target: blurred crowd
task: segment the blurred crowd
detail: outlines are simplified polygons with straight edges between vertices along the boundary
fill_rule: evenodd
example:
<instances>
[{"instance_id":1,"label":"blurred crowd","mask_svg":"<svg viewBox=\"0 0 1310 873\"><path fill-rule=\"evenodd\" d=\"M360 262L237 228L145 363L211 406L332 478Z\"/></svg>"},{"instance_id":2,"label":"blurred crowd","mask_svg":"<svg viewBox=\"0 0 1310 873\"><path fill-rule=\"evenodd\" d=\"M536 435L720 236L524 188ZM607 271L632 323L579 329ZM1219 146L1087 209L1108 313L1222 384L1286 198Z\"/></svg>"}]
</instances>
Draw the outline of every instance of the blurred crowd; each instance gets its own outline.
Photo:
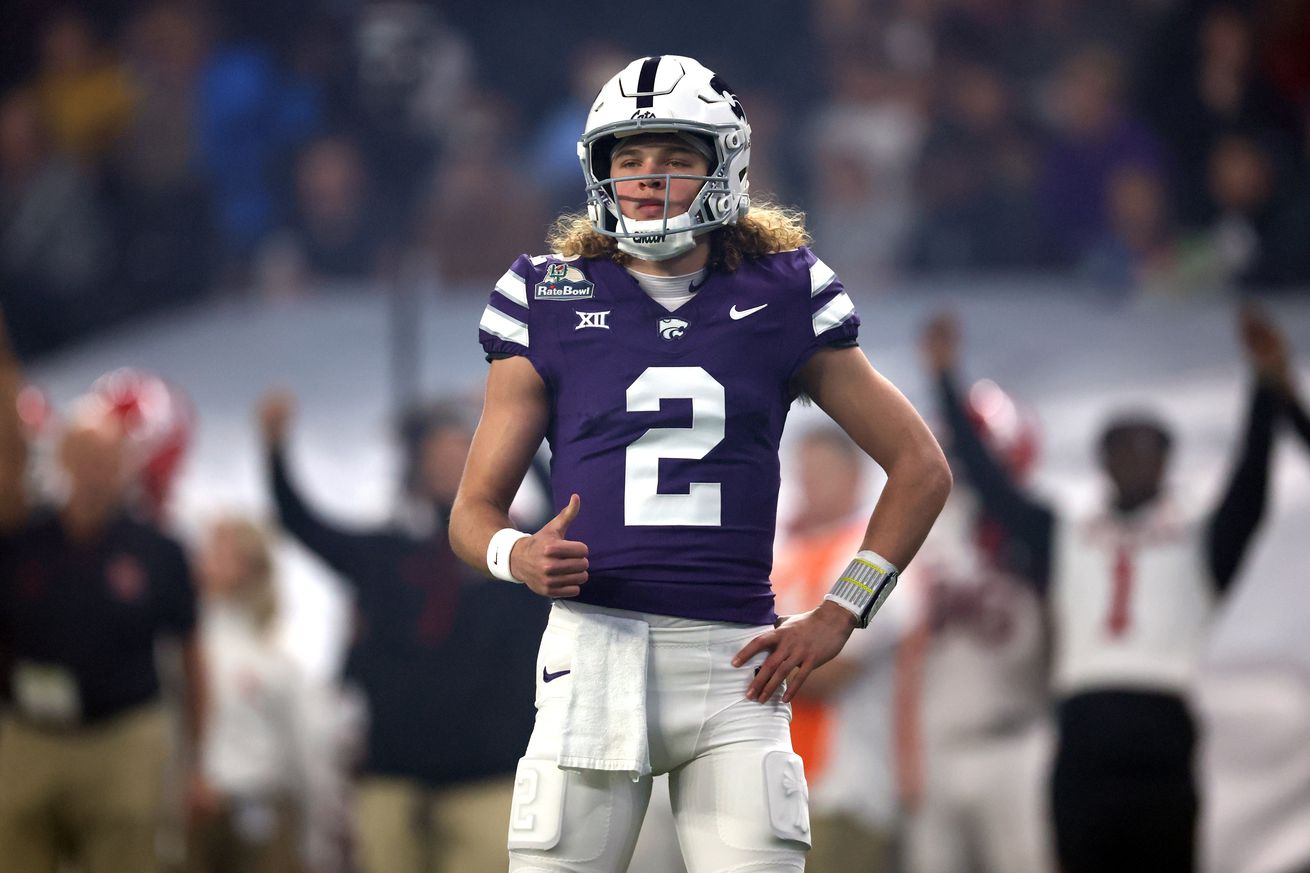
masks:
<instances>
[{"instance_id":1,"label":"blurred crowd","mask_svg":"<svg viewBox=\"0 0 1310 873\"><path fill-rule=\"evenodd\" d=\"M593 11L571 1L549 16L527 3L485 4L349 0L120 0L92 3L15 0L5 11L6 51L0 65L0 289L20 353L39 353L122 319L218 293L300 294L335 283L361 288L426 281L449 294L484 286L515 253L542 249L541 229L551 216L583 205L575 144L598 84L635 55L668 51L698 54L732 80L760 83L741 97L759 138L751 192L807 210L820 252L841 274L883 290L908 273L1041 271L1065 273L1088 293L1189 295L1233 288L1306 287L1310 271L1310 4L1297 0L818 0L806 4L766 3L752 16L705 10L697 27L656 25L638 36L615 10Z\"/></svg>"},{"instance_id":2,"label":"blurred crowd","mask_svg":"<svg viewBox=\"0 0 1310 873\"><path fill-rule=\"evenodd\" d=\"M160 511L190 423L163 384L126 373L97 384L58 430L60 449L29 464L28 447L52 443L41 396L26 391L19 365L118 323L213 297L383 293L401 284L481 297L514 253L542 251L541 228L584 200L575 143L598 85L640 53L692 53L737 82L758 140L752 159L752 195L806 209L819 253L852 285L888 294L907 276L1040 273L1103 300L1310 289L1310 0L759 0L750 13L712 3L636 30L620 11L570 0L554 4L327 0L10 0L0 22L0 307L10 343L0 342L0 510L7 589L0 654L11 711L0 725L0 837L21 873L73 856L90 872L147 869L162 850L177 870L351 871L494 870L503 849L514 765L528 732L536 634L502 629L542 622L542 603L458 568L444 529L470 433L465 410L418 408L397 427L405 466L396 523L353 531L318 513L297 483L290 397L271 395L258 412L267 492L283 532L317 555L355 595L344 672L327 690L309 683L273 635L279 619L271 534L245 517L215 519L195 548L182 549ZM906 610L866 640L867 673L841 663L796 710L814 790L816 831L890 870L899 840L913 869L960 869L909 859L916 841L1007 872L1047 868L1050 834L1016 834L1010 820L969 818L1007 811L1031 825L1051 740L1041 607L1032 589L980 572L972 521L956 519L960 543L938 545L941 579L907 580ZM787 531L797 573L778 573L779 596L803 603L828 579L826 552L845 554L862 487L846 444L818 432L801 449L802 510ZM984 681L970 687L997 724L962 726L1009 743L1011 787L979 766L981 790L959 801L933 774L958 738L928 707L959 714L957 687L929 679L953 653L1027 694L1014 707ZM996 589L1008 589L1031 634L1007 630L993 666L968 647L995 631ZM154 643L180 643L181 726L164 723L169 676L156 674ZM49 604L57 574L95 591L95 598ZM101 847L93 836L103 815L136 842ZM96 655L130 637L133 656L115 673ZM160 807L173 810L175 846L155 842ZM47 638L76 653L67 669L49 670ZM55 488L30 476L41 465L64 468ZM899 804L926 836L899 834ZM992 855L1027 848L1029 868ZM907 700L906 669L916 671L921 697ZM954 850L938 833L976 835ZM950 808L934 832L935 802Z\"/></svg>"}]
</instances>

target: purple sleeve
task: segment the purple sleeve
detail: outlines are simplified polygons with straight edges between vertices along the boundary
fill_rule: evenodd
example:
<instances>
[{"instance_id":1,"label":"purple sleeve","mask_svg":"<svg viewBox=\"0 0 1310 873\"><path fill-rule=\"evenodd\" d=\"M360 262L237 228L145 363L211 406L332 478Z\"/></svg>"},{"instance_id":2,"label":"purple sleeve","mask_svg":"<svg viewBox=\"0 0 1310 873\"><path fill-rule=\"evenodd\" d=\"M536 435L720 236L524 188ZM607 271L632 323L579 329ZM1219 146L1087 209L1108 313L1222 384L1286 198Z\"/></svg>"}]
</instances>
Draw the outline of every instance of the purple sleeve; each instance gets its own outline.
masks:
<instances>
[{"instance_id":1,"label":"purple sleeve","mask_svg":"<svg viewBox=\"0 0 1310 873\"><path fill-rule=\"evenodd\" d=\"M481 345L489 358L527 355L530 345L527 283L532 271L532 260L525 255L518 258L496 283L479 323L479 337Z\"/></svg>"}]
</instances>

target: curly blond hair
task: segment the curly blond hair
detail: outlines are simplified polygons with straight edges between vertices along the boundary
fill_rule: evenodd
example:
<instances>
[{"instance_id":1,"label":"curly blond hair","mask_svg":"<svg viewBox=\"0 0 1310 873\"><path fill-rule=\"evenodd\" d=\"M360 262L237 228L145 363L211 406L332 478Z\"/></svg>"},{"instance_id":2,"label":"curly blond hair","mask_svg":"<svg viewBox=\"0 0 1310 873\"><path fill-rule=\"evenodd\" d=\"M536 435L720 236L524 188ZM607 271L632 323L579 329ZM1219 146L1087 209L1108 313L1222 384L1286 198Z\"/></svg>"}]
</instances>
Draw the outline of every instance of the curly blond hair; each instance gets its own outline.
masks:
<instances>
[{"instance_id":1,"label":"curly blond hair","mask_svg":"<svg viewBox=\"0 0 1310 873\"><path fill-rule=\"evenodd\" d=\"M716 229L710 233L711 252L708 267L732 272L737 269L743 260L795 249L810 242L810 236L804 225L804 212L767 202L752 204L749 212L735 224ZM587 214L564 214L554 222L547 235L546 241L553 251L566 257L607 258L622 266L632 262L633 257L618 250L615 238L594 231Z\"/></svg>"}]
</instances>

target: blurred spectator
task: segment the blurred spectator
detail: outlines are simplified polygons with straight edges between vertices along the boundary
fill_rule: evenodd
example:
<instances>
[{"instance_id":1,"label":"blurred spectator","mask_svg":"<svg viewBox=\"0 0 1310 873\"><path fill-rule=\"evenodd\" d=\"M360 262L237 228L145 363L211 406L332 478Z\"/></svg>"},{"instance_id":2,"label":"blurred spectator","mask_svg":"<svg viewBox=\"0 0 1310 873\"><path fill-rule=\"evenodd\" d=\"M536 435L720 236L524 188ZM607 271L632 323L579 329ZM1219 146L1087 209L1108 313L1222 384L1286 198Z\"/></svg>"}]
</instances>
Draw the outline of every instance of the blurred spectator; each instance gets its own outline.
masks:
<instances>
[{"instance_id":1,"label":"blurred spectator","mask_svg":"<svg viewBox=\"0 0 1310 873\"><path fill-rule=\"evenodd\" d=\"M1229 280L1245 287L1271 287L1310 282L1310 202L1309 187L1291 188L1282 184L1270 154L1257 140L1240 136L1231 136L1218 141L1209 156L1208 189L1214 204L1216 217L1207 231L1207 242L1214 249L1221 274Z\"/></svg>"},{"instance_id":2,"label":"blurred spectator","mask_svg":"<svg viewBox=\"0 0 1310 873\"><path fill-rule=\"evenodd\" d=\"M450 409L423 410L405 423L406 463L403 483L407 499L423 512L418 524L352 532L322 519L292 486L285 453L292 412L290 397L273 393L264 400L259 414L269 462L269 484L283 527L340 574L354 591L357 622L346 665L346 681L359 685L369 707L368 740L356 796L359 865L363 873L412 873L417 870L482 871L504 867L514 769L531 731L536 640L549 604L522 586L508 586L465 573L450 547L446 527L472 432Z\"/></svg>"},{"instance_id":3,"label":"blurred spectator","mask_svg":"<svg viewBox=\"0 0 1310 873\"><path fill-rule=\"evenodd\" d=\"M67 480L67 496L57 508L33 506L24 481L28 448L18 420L16 395L23 379L0 326L0 648L5 708L0 733L0 872L53 871L69 860L86 873L157 870L156 837L162 811L164 770L170 747L169 719L161 703L155 644L164 638L180 643L186 679L185 719L192 751L203 745L206 709L203 660L195 635L195 598L185 556L180 546L154 525L131 516L129 496L139 458L128 423L93 394L79 402L59 441L59 459ZM208 808L213 798L202 770L191 767L187 796L192 813Z\"/></svg>"},{"instance_id":4,"label":"blurred spectator","mask_svg":"<svg viewBox=\"0 0 1310 873\"><path fill-rule=\"evenodd\" d=\"M4 179L0 199L0 290L24 352L53 348L94 328L251 281L300 288L319 278L384 276L408 246L438 262L434 271L451 284L486 281L483 268L509 251L540 251L540 219L577 205L575 125L593 69L611 67L617 11L583 10L566 17L514 0L514 14L531 25L532 45L502 46L504 10L411 0L220 0L106 0L93 4L15 0L6 13L0 89L21 81L45 126L41 181ZM757 64L783 44L792 56L817 43L826 71L788 67L754 97L753 192L807 209L824 257L845 274L874 283L903 267L925 272L1073 267L1101 288L1141 287L1183 294L1228 283L1256 287L1308 282L1310 191L1303 106L1310 100L1310 19L1301 0L1042 0L1030 4L985 0L823 0L809 7L771 0L747 17L725 7L701 23L705 34L721 21L737 33L727 67ZM1258 144L1272 177L1273 195L1256 216L1212 195L1215 156L1234 135ZM574 93L522 74L568 44ZM325 130L347 136L354 146L319 148ZM1143 248L1142 226L1154 222L1165 235ZM1166 208L1150 219L1158 192L1147 176L1164 185ZM1123 98L1124 69L1133 71L1133 101ZM514 108L524 111L528 137L518 138ZM1252 227L1260 246L1243 245L1241 225ZM1054 128L1042 143L1037 121Z\"/></svg>"},{"instance_id":5,"label":"blurred spectator","mask_svg":"<svg viewBox=\"0 0 1310 873\"><path fill-rule=\"evenodd\" d=\"M1130 165L1123 165L1113 170L1108 178L1105 196L1109 228L1107 235L1089 249L1082 260L1081 271L1090 282L1105 291L1125 294L1138 291L1160 295L1179 295L1203 286L1207 277L1183 274L1182 254L1173 224L1164 182L1158 170Z\"/></svg>"},{"instance_id":6,"label":"blurred spectator","mask_svg":"<svg viewBox=\"0 0 1310 873\"><path fill-rule=\"evenodd\" d=\"M889 273L901 257L914 214L913 176L926 126L918 80L894 70L885 61L851 53L832 59L835 97L807 122L811 127L811 151L807 156L811 179L811 226L826 261L843 274L874 280Z\"/></svg>"},{"instance_id":7,"label":"blurred spectator","mask_svg":"<svg viewBox=\"0 0 1310 873\"><path fill-rule=\"evenodd\" d=\"M100 295L109 249L109 234L95 197L94 182L80 166L52 152L36 99L30 92L17 90L5 95L0 103L0 301L9 316L18 354L29 355L44 352L95 324L95 317L103 312Z\"/></svg>"},{"instance_id":8,"label":"blurred spectator","mask_svg":"<svg viewBox=\"0 0 1310 873\"><path fill-rule=\"evenodd\" d=\"M956 487L905 578L900 595L918 600L918 620L898 653L895 709L897 773L906 813L904 856L907 873L1044 873L1054 869L1045 788L1053 729L1049 714L1047 605L1041 595L1045 562L1039 530L1005 528L986 511L968 479L960 448L944 435L941 439L956 477ZM1037 462L1040 437L1035 419L992 381L978 381L965 396L968 426L1016 481L1028 481ZM925 340L924 350L931 373L940 375L939 347ZM938 389L945 399L949 388L939 380Z\"/></svg>"},{"instance_id":9,"label":"blurred spectator","mask_svg":"<svg viewBox=\"0 0 1310 873\"><path fill-rule=\"evenodd\" d=\"M295 207L290 226L270 241L276 250L275 257L289 258L293 266L292 281L297 286L335 280L370 281L384 274L387 265L394 259L395 231L384 204L377 199L369 170L353 140L343 135L329 135L314 140L301 152L295 167Z\"/></svg>"},{"instance_id":10,"label":"blurred spectator","mask_svg":"<svg viewBox=\"0 0 1310 873\"><path fill-rule=\"evenodd\" d=\"M133 314L196 299L210 290L212 279L212 230L208 193L199 174L198 86L210 49L210 22L197 5L157 0L136 12L125 27L124 54L138 100L134 115L113 156L110 195L121 261L114 294L117 314Z\"/></svg>"},{"instance_id":11,"label":"blurred spectator","mask_svg":"<svg viewBox=\"0 0 1310 873\"><path fill-rule=\"evenodd\" d=\"M1008 532L1024 531L1035 564L1031 578L1050 602L1055 643L1052 684L1057 697L1058 741L1050 789L1058 859L1064 873L1194 871L1198 799L1193 770L1197 728L1189 705L1200 653L1219 599L1230 593L1250 540L1264 515L1273 426L1278 407L1274 383L1282 338L1271 325L1251 314L1244 316L1242 334L1254 381L1241 452L1218 506L1206 517L1169 494L1166 478L1171 434L1148 413L1121 414L1106 426L1099 441L1100 461L1110 487L1104 507L1072 519L1060 519L1050 508L1026 495L981 443L960 402L953 372L959 356L958 328L944 317L931 323L926 338L930 362L940 383L951 440L985 509Z\"/></svg>"},{"instance_id":12,"label":"blurred spectator","mask_svg":"<svg viewBox=\"0 0 1310 873\"><path fill-rule=\"evenodd\" d=\"M319 83L293 76L270 50L254 42L224 41L212 52L201 77L198 106L200 159L203 175L212 192L215 227L223 259L224 283L237 286L247 281L249 262L258 246L286 215L279 181L297 147L310 137L322 121L322 95Z\"/></svg>"},{"instance_id":13,"label":"blurred spectator","mask_svg":"<svg viewBox=\"0 0 1310 873\"><path fill-rule=\"evenodd\" d=\"M812 673L794 701L791 728L793 747L802 760L810 794L811 849L805 862L809 873L842 873L857 869L871 873L891 873L893 866L897 812L892 764L892 716L893 652L909 622L907 599L895 594L859 638L853 637L841 654ZM796 454L801 506L778 550L772 574L779 615L799 614L824 597L832 579L839 576L863 540L869 517L863 512L864 454L844 432L836 428L810 431L803 437Z\"/></svg>"},{"instance_id":14,"label":"blurred spectator","mask_svg":"<svg viewBox=\"0 0 1310 873\"><path fill-rule=\"evenodd\" d=\"M580 46L577 56L580 61L569 70L570 91L562 101L547 111L538 123L530 146L529 159L534 184L543 194L545 207L551 215L566 211L581 212L585 205L585 194L579 182L581 172L578 154L578 131L584 130L587 114L596 95L615 69L621 69L631 57L630 53L610 42L599 41Z\"/></svg>"},{"instance_id":15,"label":"blurred spectator","mask_svg":"<svg viewBox=\"0 0 1310 873\"><path fill-rule=\"evenodd\" d=\"M1122 60L1107 48L1092 46L1081 50L1064 62L1053 84L1049 108L1055 133L1045 152L1038 194L1039 215L1051 256L1057 263L1074 264L1090 247L1109 232L1104 193L1114 168L1127 164L1158 171L1163 168L1162 155L1155 138L1129 114L1123 99Z\"/></svg>"},{"instance_id":16,"label":"blurred spectator","mask_svg":"<svg viewBox=\"0 0 1310 873\"><path fill-rule=\"evenodd\" d=\"M1005 11L1004 17L994 14L989 24L992 48L991 56L1017 82L1036 82L1050 76L1069 58L1089 44L1112 46L1126 61L1135 58L1148 38L1156 21L1176 0L1037 0L1027 3L997 3L977 4Z\"/></svg>"},{"instance_id":17,"label":"blurred spectator","mask_svg":"<svg viewBox=\"0 0 1310 873\"><path fill-rule=\"evenodd\" d=\"M380 193L407 222L422 195L419 181L431 175L437 158L444 148L447 132L456 127L473 83L474 53L466 38L446 23L434 4L400 0L360 4L354 28L355 76L353 105L358 106L361 142L371 164L377 168Z\"/></svg>"},{"instance_id":18,"label":"blurred spectator","mask_svg":"<svg viewBox=\"0 0 1310 873\"><path fill-rule=\"evenodd\" d=\"M1255 42L1259 56L1260 65L1269 82L1289 103L1304 106L1310 97L1310 15L1303 0L1267 0L1255 5L1256 31Z\"/></svg>"},{"instance_id":19,"label":"blurred spectator","mask_svg":"<svg viewBox=\"0 0 1310 873\"><path fill-rule=\"evenodd\" d=\"M196 822L191 833L191 868L197 873L292 873L304 869L306 841L301 834L319 808L323 788L331 783L331 758L314 747L316 732L309 724L315 709L307 683L295 662L276 645L275 632L279 609L274 583L273 556L265 536L254 524L240 517L220 518L207 529L197 568L204 600L200 632L209 678L211 720L202 760L207 777L216 794L215 808Z\"/></svg>"},{"instance_id":20,"label":"blurred spectator","mask_svg":"<svg viewBox=\"0 0 1310 873\"><path fill-rule=\"evenodd\" d=\"M1138 89L1146 115L1169 147L1177 183L1176 194L1180 219L1191 227L1211 218L1213 213L1205 195L1210 157L1219 140L1234 134L1252 135L1278 141L1290 150L1300 138L1292 102L1272 87L1259 63L1253 22L1243 3L1211 2L1199 4L1181 4L1156 40L1149 44L1140 72Z\"/></svg>"},{"instance_id":21,"label":"blurred spectator","mask_svg":"<svg viewBox=\"0 0 1310 873\"><path fill-rule=\"evenodd\" d=\"M128 75L138 96L134 117L125 132L116 163L127 185L153 190L176 188L184 183L188 175L196 171L197 132L195 126L198 81L209 54L210 21L192 4L157 0L130 18L125 31L124 44Z\"/></svg>"},{"instance_id":22,"label":"blurred spectator","mask_svg":"<svg viewBox=\"0 0 1310 873\"><path fill-rule=\"evenodd\" d=\"M498 275L488 273L489 265L502 263L519 253L537 254L545 248L540 228L546 223L544 205L537 187L523 168L523 161L512 151L515 140L510 106L498 95L486 92L471 96L456 125L448 132L449 152L438 171L423 212L417 234L419 244L436 259L436 270L445 283L458 289L476 285L479 294L485 293L482 283L490 284Z\"/></svg>"},{"instance_id":23,"label":"blurred spectator","mask_svg":"<svg viewBox=\"0 0 1310 873\"><path fill-rule=\"evenodd\" d=\"M40 35L39 66L32 86L57 150L90 164L101 158L109 151L132 117L136 95L125 67L110 51L101 45L88 18L73 7L65 7L53 15L45 24Z\"/></svg>"},{"instance_id":24,"label":"blurred spectator","mask_svg":"<svg viewBox=\"0 0 1310 873\"><path fill-rule=\"evenodd\" d=\"M996 68L985 63L968 61L953 65L941 74L941 106L925 144L917 172L920 210L908 256L910 265L923 270L1006 269L1035 265L1039 257L1039 236L1033 200L1037 171L1037 144L1035 136L1021 123L1011 88Z\"/></svg>"}]
</instances>

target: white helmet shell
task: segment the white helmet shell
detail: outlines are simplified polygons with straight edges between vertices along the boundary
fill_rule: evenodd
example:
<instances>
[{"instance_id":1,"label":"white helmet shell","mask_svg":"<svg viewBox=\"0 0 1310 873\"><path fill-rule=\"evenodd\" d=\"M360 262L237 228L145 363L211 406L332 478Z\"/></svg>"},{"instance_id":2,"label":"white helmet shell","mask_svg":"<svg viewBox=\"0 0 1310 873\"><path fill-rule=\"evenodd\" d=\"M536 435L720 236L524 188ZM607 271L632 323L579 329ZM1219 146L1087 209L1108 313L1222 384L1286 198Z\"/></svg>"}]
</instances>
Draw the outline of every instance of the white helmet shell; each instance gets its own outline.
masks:
<instances>
[{"instance_id":1,"label":"white helmet shell","mask_svg":"<svg viewBox=\"0 0 1310 873\"><path fill-rule=\"evenodd\" d=\"M577 149L587 187L587 212L595 231L616 238L620 251L644 260L668 260L694 248L696 237L739 220L749 209L750 127L736 95L720 77L692 58L673 55L645 57L632 62L603 86L590 111ZM609 155L617 139L641 133L670 133L703 143L711 153L709 174L701 178L703 185L685 214L643 221L624 218L614 197L609 167Z\"/></svg>"}]
</instances>

